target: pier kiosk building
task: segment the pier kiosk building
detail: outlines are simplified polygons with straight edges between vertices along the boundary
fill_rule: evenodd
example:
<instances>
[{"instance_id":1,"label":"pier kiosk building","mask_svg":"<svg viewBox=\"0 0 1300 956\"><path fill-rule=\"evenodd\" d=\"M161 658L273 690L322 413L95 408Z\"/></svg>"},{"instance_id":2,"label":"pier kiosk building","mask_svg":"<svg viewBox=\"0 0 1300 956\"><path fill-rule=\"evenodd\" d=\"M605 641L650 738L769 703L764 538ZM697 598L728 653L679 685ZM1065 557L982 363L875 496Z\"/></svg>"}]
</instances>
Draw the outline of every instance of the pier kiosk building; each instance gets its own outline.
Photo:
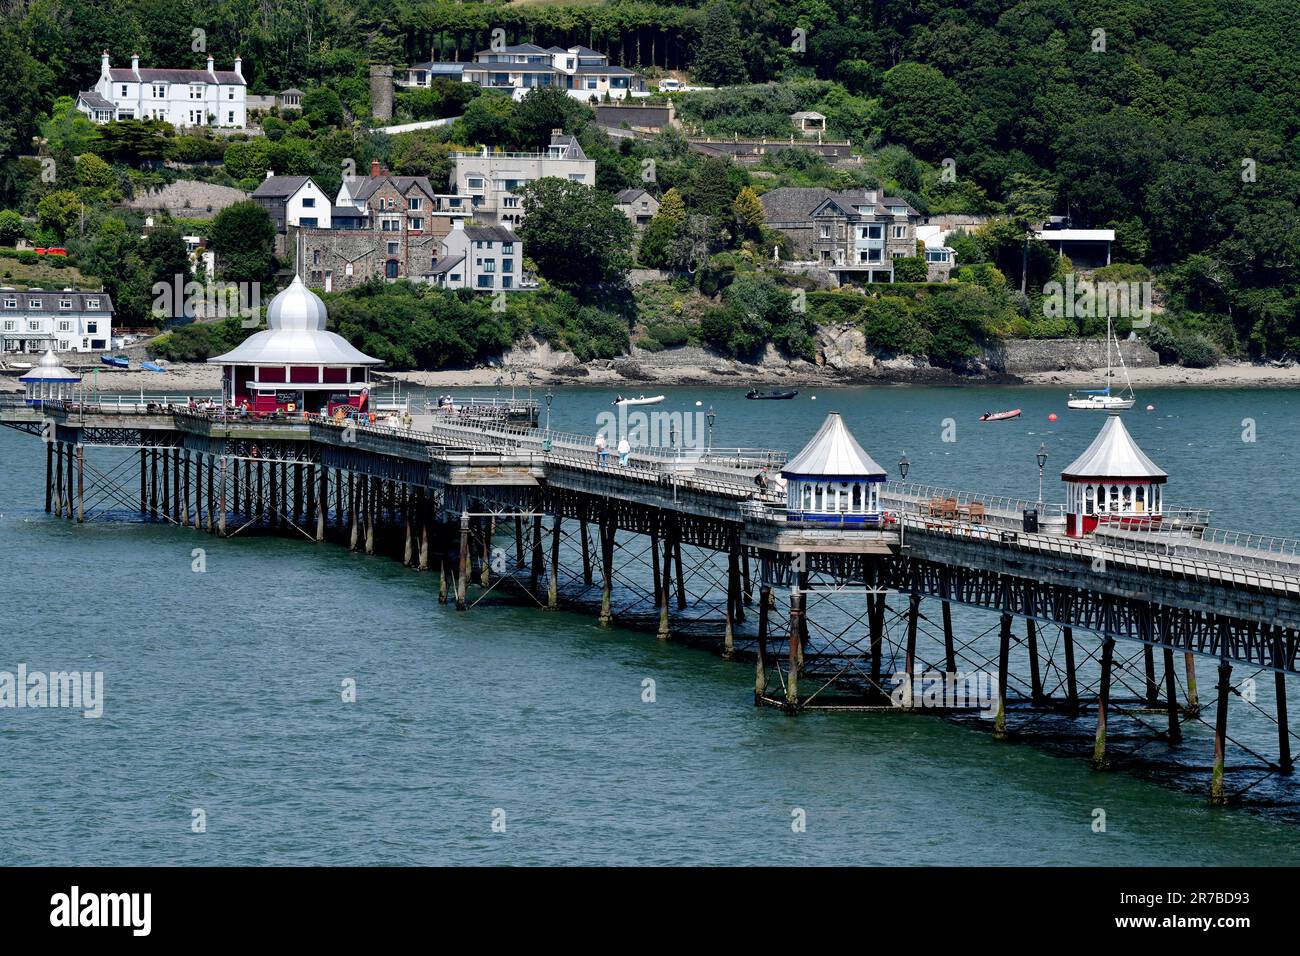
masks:
<instances>
[{"instance_id":1,"label":"pier kiosk building","mask_svg":"<svg viewBox=\"0 0 1300 956\"><path fill-rule=\"evenodd\" d=\"M783 467L781 474L786 480L788 521L875 526L881 524L883 516L880 504L880 489L887 474L867 453L848 430L840 414L832 411L806 446Z\"/></svg>"},{"instance_id":2,"label":"pier kiosk building","mask_svg":"<svg viewBox=\"0 0 1300 956\"><path fill-rule=\"evenodd\" d=\"M1077 538L1091 533L1101 524L1148 528L1159 525L1162 518L1162 486L1168 479L1167 473L1159 467L1137 446L1117 412L1111 412L1098 435L1083 453L1061 473L1066 486L1066 533Z\"/></svg>"},{"instance_id":3,"label":"pier kiosk building","mask_svg":"<svg viewBox=\"0 0 1300 956\"><path fill-rule=\"evenodd\" d=\"M72 401L76 387L81 381L81 377L63 366L52 350L47 350L34 368L22 375L18 381L24 385L24 400L28 406L37 407L48 401Z\"/></svg>"},{"instance_id":4,"label":"pier kiosk building","mask_svg":"<svg viewBox=\"0 0 1300 956\"><path fill-rule=\"evenodd\" d=\"M267 329L255 333L230 352L207 360L222 367L223 398L229 405L240 406L246 403L251 411L258 413L311 411L332 415L343 406L366 412L369 401L370 368L382 362L359 351L338 334L326 330L327 310L323 301L296 276L288 287L274 297L267 309Z\"/></svg>"}]
</instances>

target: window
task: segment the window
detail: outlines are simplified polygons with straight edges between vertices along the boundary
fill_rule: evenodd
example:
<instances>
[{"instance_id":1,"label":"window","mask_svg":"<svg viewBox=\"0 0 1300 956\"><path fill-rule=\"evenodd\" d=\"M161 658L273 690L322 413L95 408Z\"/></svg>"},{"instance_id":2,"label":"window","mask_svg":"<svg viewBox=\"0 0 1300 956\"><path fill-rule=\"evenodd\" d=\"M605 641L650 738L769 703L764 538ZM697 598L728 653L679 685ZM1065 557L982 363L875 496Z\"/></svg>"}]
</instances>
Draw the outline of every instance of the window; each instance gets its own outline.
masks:
<instances>
[{"instance_id":1,"label":"window","mask_svg":"<svg viewBox=\"0 0 1300 956\"><path fill-rule=\"evenodd\" d=\"M496 261L493 259L486 259L488 260L483 260L482 265L483 272L490 274L496 272Z\"/></svg>"},{"instance_id":2,"label":"window","mask_svg":"<svg viewBox=\"0 0 1300 956\"><path fill-rule=\"evenodd\" d=\"M893 238L898 239L905 239L907 236L907 226L903 225L894 225L892 229Z\"/></svg>"},{"instance_id":3,"label":"window","mask_svg":"<svg viewBox=\"0 0 1300 956\"><path fill-rule=\"evenodd\" d=\"M228 90L228 100L235 100L235 92L233 88Z\"/></svg>"},{"instance_id":4,"label":"window","mask_svg":"<svg viewBox=\"0 0 1300 956\"><path fill-rule=\"evenodd\" d=\"M513 288L513 280L511 276L502 276L502 288L505 289Z\"/></svg>"},{"instance_id":5,"label":"window","mask_svg":"<svg viewBox=\"0 0 1300 956\"><path fill-rule=\"evenodd\" d=\"M28 331L40 331L41 327L41 322L38 320L28 320Z\"/></svg>"},{"instance_id":6,"label":"window","mask_svg":"<svg viewBox=\"0 0 1300 956\"><path fill-rule=\"evenodd\" d=\"M519 199L515 197L504 197L503 204L504 208L514 209L519 207Z\"/></svg>"},{"instance_id":7,"label":"window","mask_svg":"<svg viewBox=\"0 0 1300 956\"><path fill-rule=\"evenodd\" d=\"M154 84L152 87L152 96L157 99L162 99L166 97L166 88L165 84Z\"/></svg>"},{"instance_id":8,"label":"window","mask_svg":"<svg viewBox=\"0 0 1300 956\"><path fill-rule=\"evenodd\" d=\"M191 100L203 100L204 87L201 85L191 85L189 91Z\"/></svg>"},{"instance_id":9,"label":"window","mask_svg":"<svg viewBox=\"0 0 1300 956\"><path fill-rule=\"evenodd\" d=\"M513 270L513 259L502 259L502 273L511 273Z\"/></svg>"},{"instance_id":10,"label":"window","mask_svg":"<svg viewBox=\"0 0 1300 956\"><path fill-rule=\"evenodd\" d=\"M69 332L71 329L71 323L66 320L62 320L58 322L58 331L63 332Z\"/></svg>"},{"instance_id":11,"label":"window","mask_svg":"<svg viewBox=\"0 0 1300 956\"><path fill-rule=\"evenodd\" d=\"M128 95L128 87L126 84L122 84L120 88L120 95L124 97Z\"/></svg>"},{"instance_id":12,"label":"window","mask_svg":"<svg viewBox=\"0 0 1300 956\"><path fill-rule=\"evenodd\" d=\"M485 181L480 177L469 177L467 180L467 187L471 189L482 189Z\"/></svg>"},{"instance_id":13,"label":"window","mask_svg":"<svg viewBox=\"0 0 1300 956\"><path fill-rule=\"evenodd\" d=\"M306 197L302 199L302 204L304 208L315 208L315 199L310 197Z\"/></svg>"},{"instance_id":14,"label":"window","mask_svg":"<svg viewBox=\"0 0 1300 956\"><path fill-rule=\"evenodd\" d=\"M12 320L5 320L4 325L4 331L10 331L8 332L16 331L16 321Z\"/></svg>"},{"instance_id":15,"label":"window","mask_svg":"<svg viewBox=\"0 0 1300 956\"><path fill-rule=\"evenodd\" d=\"M514 251L513 242L503 242L501 251L505 255L513 255Z\"/></svg>"},{"instance_id":16,"label":"window","mask_svg":"<svg viewBox=\"0 0 1300 956\"><path fill-rule=\"evenodd\" d=\"M41 309L42 305L41 300L36 298L30 298L28 308L34 310Z\"/></svg>"},{"instance_id":17,"label":"window","mask_svg":"<svg viewBox=\"0 0 1300 956\"><path fill-rule=\"evenodd\" d=\"M88 334L97 334L97 321L91 320L86 323L86 330Z\"/></svg>"},{"instance_id":18,"label":"window","mask_svg":"<svg viewBox=\"0 0 1300 956\"><path fill-rule=\"evenodd\" d=\"M59 344L60 351L69 351L69 340L65 339L60 340L60 346Z\"/></svg>"},{"instance_id":19,"label":"window","mask_svg":"<svg viewBox=\"0 0 1300 956\"><path fill-rule=\"evenodd\" d=\"M827 224L821 224L819 231L819 236L823 239L829 239L831 236L831 227Z\"/></svg>"},{"instance_id":20,"label":"window","mask_svg":"<svg viewBox=\"0 0 1300 956\"><path fill-rule=\"evenodd\" d=\"M411 211L422 211L422 199L419 197L411 197L408 202L408 209Z\"/></svg>"},{"instance_id":21,"label":"window","mask_svg":"<svg viewBox=\"0 0 1300 956\"><path fill-rule=\"evenodd\" d=\"M345 264L345 276L353 276L353 263L349 262Z\"/></svg>"},{"instance_id":22,"label":"window","mask_svg":"<svg viewBox=\"0 0 1300 956\"><path fill-rule=\"evenodd\" d=\"M11 309L17 308L17 298L5 298L3 304L4 308Z\"/></svg>"},{"instance_id":23,"label":"window","mask_svg":"<svg viewBox=\"0 0 1300 956\"><path fill-rule=\"evenodd\" d=\"M95 310L99 309L99 300L96 298L86 299L86 308L88 309Z\"/></svg>"},{"instance_id":24,"label":"window","mask_svg":"<svg viewBox=\"0 0 1300 956\"><path fill-rule=\"evenodd\" d=\"M488 275L479 275L477 278L477 286L480 288L492 288L492 276Z\"/></svg>"},{"instance_id":25,"label":"window","mask_svg":"<svg viewBox=\"0 0 1300 956\"><path fill-rule=\"evenodd\" d=\"M401 222L400 218L386 217L381 220L381 231L392 232L396 231L401 232Z\"/></svg>"},{"instance_id":26,"label":"window","mask_svg":"<svg viewBox=\"0 0 1300 956\"><path fill-rule=\"evenodd\" d=\"M399 250L399 242L391 241L387 243L387 254L391 256L397 255Z\"/></svg>"},{"instance_id":27,"label":"window","mask_svg":"<svg viewBox=\"0 0 1300 956\"><path fill-rule=\"evenodd\" d=\"M422 217L415 217L410 220L410 228L415 231L422 231L424 221Z\"/></svg>"},{"instance_id":28,"label":"window","mask_svg":"<svg viewBox=\"0 0 1300 956\"><path fill-rule=\"evenodd\" d=\"M585 174L581 173L570 173L568 176L568 180L576 182L585 182Z\"/></svg>"}]
</instances>

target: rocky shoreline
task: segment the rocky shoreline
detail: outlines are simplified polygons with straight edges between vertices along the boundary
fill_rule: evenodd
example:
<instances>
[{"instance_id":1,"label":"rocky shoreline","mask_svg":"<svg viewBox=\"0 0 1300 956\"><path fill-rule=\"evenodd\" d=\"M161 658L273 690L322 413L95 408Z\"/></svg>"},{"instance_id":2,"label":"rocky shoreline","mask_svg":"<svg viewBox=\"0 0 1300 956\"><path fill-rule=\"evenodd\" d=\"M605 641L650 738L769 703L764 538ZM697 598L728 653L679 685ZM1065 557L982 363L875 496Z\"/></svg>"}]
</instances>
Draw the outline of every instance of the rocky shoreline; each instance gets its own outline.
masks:
<instances>
[{"instance_id":1,"label":"rocky shoreline","mask_svg":"<svg viewBox=\"0 0 1300 956\"><path fill-rule=\"evenodd\" d=\"M846 330L823 329L816 362L785 359L771 346L760 362L751 364L725 358L693 346L653 352L634 347L629 356L583 362L544 343L528 342L505 354L498 362L469 369L430 371L375 372L376 380L440 389L493 387L500 381L508 385L513 370L516 385L536 384L605 387L638 392L662 386L766 387L891 386L1051 386L1069 388L1097 387L1104 373L1104 351L1095 342L1064 340L1006 342L984 353L965 374L930 366L923 357L882 358L867 352L859 335ZM1286 388L1300 386L1300 366L1231 362L1204 369L1160 365L1156 355L1139 342L1125 342L1126 366L1134 387ZM86 364L80 355L67 357L69 366L83 372L90 388L109 393L146 393L180 396L220 391L220 368L203 363L173 363L163 374ZM21 391L16 370L0 375L0 392Z\"/></svg>"}]
</instances>

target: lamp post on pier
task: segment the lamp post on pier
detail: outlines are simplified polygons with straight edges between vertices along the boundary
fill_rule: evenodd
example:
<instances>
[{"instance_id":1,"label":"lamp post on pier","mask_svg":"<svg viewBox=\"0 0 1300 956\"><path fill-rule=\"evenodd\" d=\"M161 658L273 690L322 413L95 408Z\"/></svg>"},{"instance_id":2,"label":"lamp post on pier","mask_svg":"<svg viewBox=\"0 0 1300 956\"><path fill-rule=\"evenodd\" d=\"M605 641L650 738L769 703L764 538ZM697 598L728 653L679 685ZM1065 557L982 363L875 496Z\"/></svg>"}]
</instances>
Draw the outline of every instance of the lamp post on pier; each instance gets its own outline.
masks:
<instances>
[{"instance_id":1,"label":"lamp post on pier","mask_svg":"<svg viewBox=\"0 0 1300 956\"><path fill-rule=\"evenodd\" d=\"M910 463L904 451L898 462L898 470L899 468L900 479L905 481L910 467Z\"/></svg>"},{"instance_id":2,"label":"lamp post on pier","mask_svg":"<svg viewBox=\"0 0 1300 956\"><path fill-rule=\"evenodd\" d=\"M714 408L710 405L706 415L708 423L708 434L707 447L706 451L711 454L712 444L712 433L716 415Z\"/></svg>"},{"instance_id":3,"label":"lamp post on pier","mask_svg":"<svg viewBox=\"0 0 1300 956\"><path fill-rule=\"evenodd\" d=\"M1048 452L1045 443L1040 443L1040 447L1037 452L1036 456L1039 472L1039 486L1037 504L1040 515L1043 508L1043 492L1044 472L1045 464L1048 458Z\"/></svg>"}]
</instances>

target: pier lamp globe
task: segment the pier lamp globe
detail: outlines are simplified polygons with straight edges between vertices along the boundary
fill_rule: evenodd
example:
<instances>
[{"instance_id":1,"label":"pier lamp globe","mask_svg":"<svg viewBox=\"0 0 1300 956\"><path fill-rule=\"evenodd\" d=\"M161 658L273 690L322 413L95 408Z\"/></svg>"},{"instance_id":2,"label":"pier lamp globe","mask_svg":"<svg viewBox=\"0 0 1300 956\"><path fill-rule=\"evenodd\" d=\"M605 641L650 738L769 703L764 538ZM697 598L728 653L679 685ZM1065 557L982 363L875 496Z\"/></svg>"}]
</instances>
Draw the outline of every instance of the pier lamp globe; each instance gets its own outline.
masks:
<instances>
[{"instance_id":1,"label":"pier lamp globe","mask_svg":"<svg viewBox=\"0 0 1300 956\"><path fill-rule=\"evenodd\" d=\"M898 467L901 480L905 480L907 476L910 465L909 460L904 451L898 462Z\"/></svg>"}]
</instances>

